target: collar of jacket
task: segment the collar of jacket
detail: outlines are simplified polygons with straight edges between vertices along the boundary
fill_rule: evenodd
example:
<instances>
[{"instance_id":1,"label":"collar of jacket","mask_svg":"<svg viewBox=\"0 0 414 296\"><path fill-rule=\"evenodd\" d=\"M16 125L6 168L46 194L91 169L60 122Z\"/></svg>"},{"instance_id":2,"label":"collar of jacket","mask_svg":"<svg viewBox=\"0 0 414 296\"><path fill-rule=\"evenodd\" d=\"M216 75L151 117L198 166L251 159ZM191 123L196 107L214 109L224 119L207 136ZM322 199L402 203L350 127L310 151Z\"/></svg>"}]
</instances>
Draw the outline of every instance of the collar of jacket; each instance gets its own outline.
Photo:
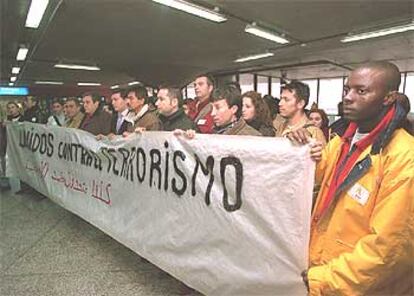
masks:
<instances>
[{"instance_id":1,"label":"collar of jacket","mask_svg":"<svg viewBox=\"0 0 414 296\"><path fill-rule=\"evenodd\" d=\"M159 116L160 120L164 123L166 122L170 122L174 121L182 116L183 116L184 112L180 107L177 111L169 116L162 115L161 112Z\"/></svg>"},{"instance_id":2,"label":"collar of jacket","mask_svg":"<svg viewBox=\"0 0 414 296\"><path fill-rule=\"evenodd\" d=\"M336 195L340 194L342 192L353 184L363 176L368 170L372 164L371 155L377 155L389 142L394 131L398 128L400 124L407 114L401 105L398 102L390 108L394 108L395 105L395 110L393 113L391 120L387 126L378 133L374 139L370 139L369 138L369 134L366 138L354 144L360 149L365 149L369 144L369 139L372 144L370 153L366 155L363 159L356 163L356 164L350 172L348 176L342 183L338 188ZM391 111L388 109L383 111L385 114ZM344 139L346 135L345 133Z\"/></svg>"},{"instance_id":3,"label":"collar of jacket","mask_svg":"<svg viewBox=\"0 0 414 296\"><path fill-rule=\"evenodd\" d=\"M210 103L211 99L211 98L208 99L202 102L202 101L197 98L196 105L196 110L197 114L200 113L201 110Z\"/></svg>"},{"instance_id":4,"label":"collar of jacket","mask_svg":"<svg viewBox=\"0 0 414 296\"><path fill-rule=\"evenodd\" d=\"M90 117L90 118L99 116L101 114L99 113L105 112L101 106L99 106L95 111Z\"/></svg>"},{"instance_id":5,"label":"collar of jacket","mask_svg":"<svg viewBox=\"0 0 414 296\"><path fill-rule=\"evenodd\" d=\"M328 209L332 207L339 195L349 188L368 172L372 164L371 155L376 155L388 144L394 131L398 128L400 124L407 114L401 105L397 101L396 103L383 111L383 119L388 113L393 113L390 122L376 134L375 138L369 138L375 129L365 138L356 143L355 146L363 150L372 142L371 151L365 157L355 163L350 171L343 181L337 187L332 201L326 206L329 208L323 207L321 212L320 210L320 216L324 215L324 213L329 212ZM356 126L352 126L352 122L342 138L343 143L342 148L346 141L350 141L356 130ZM381 121L376 128L381 124ZM338 165L341 165L338 160Z\"/></svg>"},{"instance_id":6,"label":"collar of jacket","mask_svg":"<svg viewBox=\"0 0 414 296\"><path fill-rule=\"evenodd\" d=\"M214 133L217 134L223 134L228 130L232 128L236 125L238 121L234 121L224 126L216 127L215 125L214 129Z\"/></svg>"}]
</instances>

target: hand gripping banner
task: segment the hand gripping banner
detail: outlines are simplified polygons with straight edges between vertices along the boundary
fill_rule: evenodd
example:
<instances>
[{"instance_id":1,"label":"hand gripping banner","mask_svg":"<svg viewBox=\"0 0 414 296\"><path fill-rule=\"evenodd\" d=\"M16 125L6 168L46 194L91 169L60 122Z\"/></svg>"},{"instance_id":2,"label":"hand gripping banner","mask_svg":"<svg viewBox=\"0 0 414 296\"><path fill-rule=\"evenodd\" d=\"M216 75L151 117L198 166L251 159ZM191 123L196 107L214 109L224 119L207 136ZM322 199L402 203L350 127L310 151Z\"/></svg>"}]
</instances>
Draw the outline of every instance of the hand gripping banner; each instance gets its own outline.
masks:
<instances>
[{"instance_id":1,"label":"hand gripping banner","mask_svg":"<svg viewBox=\"0 0 414 296\"><path fill-rule=\"evenodd\" d=\"M306 289L299 274L307 267L310 217L314 172L314 165L309 156L309 148L293 146L287 139L243 136L197 135L192 141L166 132L149 132L123 139L96 141L94 137L84 131L26 123L14 123L7 126L9 167L8 175L18 177L55 202L89 222L132 250L190 286L207 295L306 295Z\"/></svg>"}]
</instances>

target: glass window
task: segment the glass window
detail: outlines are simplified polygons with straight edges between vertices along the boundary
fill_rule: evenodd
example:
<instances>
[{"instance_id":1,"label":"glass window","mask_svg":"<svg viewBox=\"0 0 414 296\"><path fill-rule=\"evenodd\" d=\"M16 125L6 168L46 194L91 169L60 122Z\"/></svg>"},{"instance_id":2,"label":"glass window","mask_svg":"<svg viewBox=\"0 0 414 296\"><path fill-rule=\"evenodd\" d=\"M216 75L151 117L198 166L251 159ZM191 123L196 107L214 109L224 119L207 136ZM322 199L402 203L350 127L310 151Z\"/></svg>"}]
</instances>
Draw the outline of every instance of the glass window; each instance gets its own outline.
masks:
<instances>
[{"instance_id":1,"label":"glass window","mask_svg":"<svg viewBox=\"0 0 414 296\"><path fill-rule=\"evenodd\" d=\"M281 89L280 83L280 79L278 78L273 78L272 76L271 81L272 85L271 86L271 95L276 98L280 98L280 87Z\"/></svg>"},{"instance_id":2,"label":"glass window","mask_svg":"<svg viewBox=\"0 0 414 296\"><path fill-rule=\"evenodd\" d=\"M409 72L406 77L405 94L408 98L409 98L411 107L410 112L410 113L414 114L414 72Z\"/></svg>"},{"instance_id":3,"label":"glass window","mask_svg":"<svg viewBox=\"0 0 414 296\"><path fill-rule=\"evenodd\" d=\"M311 79L313 80L302 80L302 82L308 85L310 89L310 93L309 102L307 106L305 107L308 109L310 109L313 103L317 103L317 80L315 79Z\"/></svg>"},{"instance_id":4,"label":"glass window","mask_svg":"<svg viewBox=\"0 0 414 296\"><path fill-rule=\"evenodd\" d=\"M262 76L257 76L257 92L261 94L263 96L267 95L269 92L269 90L268 77Z\"/></svg>"},{"instance_id":5,"label":"glass window","mask_svg":"<svg viewBox=\"0 0 414 296\"><path fill-rule=\"evenodd\" d=\"M399 92L403 93L404 91L404 83L405 75L403 72L401 75L401 82L399 88Z\"/></svg>"},{"instance_id":6,"label":"glass window","mask_svg":"<svg viewBox=\"0 0 414 296\"><path fill-rule=\"evenodd\" d=\"M343 88L343 78L335 78L331 79L320 79L319 100L319 108L324 110L328 114L333 115L337 114L337 104L342 100Z\"/></svg>"},{"instance_id":7,"label":"glass window","mask_svg":"<svg viewBox=\"0 0 414 296\"><path fill-rule=\"evenodd\" d=\"M241 92L244 93L248 91L253 91L254 89L254 78L253 74L240 74L239 77L239 81L241 89Z\"/></svg>"}]
</instances>

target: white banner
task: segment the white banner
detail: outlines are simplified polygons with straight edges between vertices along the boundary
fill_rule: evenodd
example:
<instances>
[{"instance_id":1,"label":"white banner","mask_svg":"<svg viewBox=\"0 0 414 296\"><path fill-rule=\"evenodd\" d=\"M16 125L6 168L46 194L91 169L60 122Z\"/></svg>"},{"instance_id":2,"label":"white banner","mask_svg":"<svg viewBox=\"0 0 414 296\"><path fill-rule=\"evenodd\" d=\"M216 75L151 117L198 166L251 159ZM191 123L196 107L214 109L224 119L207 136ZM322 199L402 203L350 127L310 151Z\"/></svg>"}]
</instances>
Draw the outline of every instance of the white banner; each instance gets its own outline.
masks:
<instances>
[{"instance_id":1,"label":"white banner","mask_svg":"<svg viewBox=\"0 0 414 296\"><path fill-rule=\"evenodd\" d=\"M96 141L92 135L82 131L27 123L8 124L8 153L10 161L9 175L17 176L60 205L83 218L140 255L197 290L208 295L306 295L306 290L299 273L307 268L307 262L314 165L310 159L308 147L294 147L286 139L240 136L206 135L196 135L195 139L189 140L164 132L150 132L133 136L127 140L121 138L114 141Z\"/></svg>"}]
</instances>

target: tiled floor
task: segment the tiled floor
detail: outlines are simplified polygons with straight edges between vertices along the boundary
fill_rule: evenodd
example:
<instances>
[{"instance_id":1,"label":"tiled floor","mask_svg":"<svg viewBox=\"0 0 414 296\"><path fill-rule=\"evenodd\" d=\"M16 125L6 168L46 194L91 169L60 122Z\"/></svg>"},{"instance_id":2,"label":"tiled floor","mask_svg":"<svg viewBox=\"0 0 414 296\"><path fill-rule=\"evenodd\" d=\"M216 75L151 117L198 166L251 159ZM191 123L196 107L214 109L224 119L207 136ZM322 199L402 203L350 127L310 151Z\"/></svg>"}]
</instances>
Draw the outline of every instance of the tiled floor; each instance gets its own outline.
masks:
<instances>
[{"instance_id":1,"label":"tiled floor","mask_svg":"<svg viewBox=\"0 0 414 296\"><path fill-rule=\"evenodd\" d=\"M63 296L70 295L82 296L103 295L125 296L132 295L201 295L188 288L182 283L142 258L83 220L50 201L35 194L27 194L15 195L8 191L2 191L0 195L0 295L4 296L15 295L21 296L26 295L34 296L39 295Z\"/></svg>"}]
</instances>

